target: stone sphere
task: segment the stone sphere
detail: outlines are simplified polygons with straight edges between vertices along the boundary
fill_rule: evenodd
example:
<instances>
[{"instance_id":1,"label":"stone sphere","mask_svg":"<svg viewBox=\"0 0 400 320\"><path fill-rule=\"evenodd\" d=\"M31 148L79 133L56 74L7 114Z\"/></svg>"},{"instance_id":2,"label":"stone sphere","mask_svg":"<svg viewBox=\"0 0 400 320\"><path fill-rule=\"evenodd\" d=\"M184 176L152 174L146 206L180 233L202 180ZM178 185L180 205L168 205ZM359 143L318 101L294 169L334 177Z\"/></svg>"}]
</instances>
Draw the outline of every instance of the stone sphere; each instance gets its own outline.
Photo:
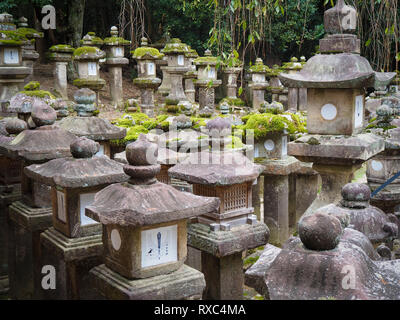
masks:
<instances>
[{"instance_id":1,"label":"stone sphere","mask_svg":"<svg viewBox=\"0 0 400 320\"><path fill-rule=\"evenodd\" d=\"M84 137L80 137L71 143L70 147L70 151L74 158L90 158L94 156L99 150L100 149L100 145L99 143L92 140Z\"/></svg>"},{"instance_id":2,"label":"stone sphere","mask_svg":"<svg viewBox=\"0 0 400 320\"><path fill-rule=\"evenodd\" d=\"M371 197L371 191L369 187L365 184L355 183L350 183L345 185L342 189L341 193L344 200L349 201L369 201Z\"/></svg>"},{"instance_id":3,"label":"stone sphere","mask_svg":"<svg viewBox=\"0 0 400 320\"><path fill-rule=\"evenodd\" d=\"M74 97L75 101L79 104L92 104L95 102L96 98L96 93L93 91L87 88L84 88L77 90L74 95Z\"/></svg>"},{"instance_id":4,"label":"stone sphere","mask_svg":"<svg viewBox=\"0 0 400 320\"><path fill-rule=\"evenodd\" d=\"M128 162L131 166L145 166L157 164L158 150L158 145L149 141L145 135L141 134L138 139L134 142L127 145L126 150L126 158Z\"/></svg>"},{"instance_id":5,"label":"stone sphere","mask_svg":"<svg viewBox=\"0 0 400 320\"><path fill-rule=\"evenodd\" d=\"M55 110L46 103L40 99L36 99L33 105L32 110L31 116L32 120L37 127L43 126L50 125L54 124L57 118L57 114Z\"/></svg>"},{"instance_id":6,"label":"stone sphere","mask_svg":"<svg viewBox=\"0 0 400 320\"><path fill-rule=\"evenodd\" d=\"M11 118L13 119L8 120L6 124L5 128L8 134L12 135L16 135L22 132L23 131L28 129L28 124L24 121L20 119L16 118Z\"/></svg>"},{"instance_id":7,"label":"stone sphere","mask_svg":"<svg viewBox=\"0 0 400 320\"><path fill-rule=\"evenodd\" d=\"M307 249L320 251L327 250L331 250L335 248L338 244L342 233L342 229L341 222L334 216L322 213L318 213L309 215L302 218L299 223L298 226L299 235L302 242Z\"/></svg>"}]
</instances>

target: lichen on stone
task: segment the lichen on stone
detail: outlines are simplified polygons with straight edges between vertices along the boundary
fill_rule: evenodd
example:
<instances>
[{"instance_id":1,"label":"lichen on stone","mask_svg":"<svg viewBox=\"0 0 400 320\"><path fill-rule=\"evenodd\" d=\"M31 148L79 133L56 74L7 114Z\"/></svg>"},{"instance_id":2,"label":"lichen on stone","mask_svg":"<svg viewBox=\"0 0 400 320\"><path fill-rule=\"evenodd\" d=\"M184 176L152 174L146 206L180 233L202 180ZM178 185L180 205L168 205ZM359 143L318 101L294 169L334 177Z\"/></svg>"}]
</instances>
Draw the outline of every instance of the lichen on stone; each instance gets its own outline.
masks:
<instances>
[{"instance_id":1,"label":"lichen on stone","mask_svg":"<svg viewBox=\"0 0 400 320\"><path fill-rule=\"evenodd\" d=\"M74 50L73 55L74 59L75 57L79 57L86 54L96 54L100 56L101 56L102 51L98 48L96 47L86 46L82 46L84 47L80 47Z\"/></svg>"},{"instance_id":2,"label":"lichen on stone","mask_svg":"<svg viewBox=\"0 0 400 320\"><path fill-rule=\"evenodd\" d=\"M59 45L54 45L49 48L49 51L52 52L58 52L71 53L75 50L74 49L71 45L61 44L57 44Z\"/></svg>"},{"instance_id":3,"label":"lichen on stone","mask_svg":"<svg viewBox=\"0 0 400 320\"><path fill-rule=\"evenodd\" d=\"M121 37L108 37L103 40L104 44L109 45L130 45L131 43L132 42Z\"/></svg>"},{"instance_id":4,"label":"lichen on stone","mask_svg":"<svg viewBox=\"0 0 400 320\"><path fill-rule=\"evenodd\" d=\"M161 53L160 53L158 49L150 47L140 47L135 50L131 52L133 56L134 59L142 59L146 58L151 59L161 59L164 55Z\"/></svg>"},{"instance_id":5,"label":"lichen on stone","mask_svg":"<svg viewBox=\"0 0 400 320\"><path fill-rule=\"evenodd\" d=\"M40 83L37 81L32 81L30 82L24 86L24 90L29 91L39 90L40 88Z\"/></svg>"},{"instance_id":6,"label":"lichen on stone","mask_svg":"<svg viewBox=\"0 0 400 320\"><path fill-rule=\"evenodd\" d=\"M42 32L40 32L32 28L18 28L17 31L18 32L24 36L24 37L29 38L42 38L44 37L44 33Z\"/></svg>"}]
</instances>

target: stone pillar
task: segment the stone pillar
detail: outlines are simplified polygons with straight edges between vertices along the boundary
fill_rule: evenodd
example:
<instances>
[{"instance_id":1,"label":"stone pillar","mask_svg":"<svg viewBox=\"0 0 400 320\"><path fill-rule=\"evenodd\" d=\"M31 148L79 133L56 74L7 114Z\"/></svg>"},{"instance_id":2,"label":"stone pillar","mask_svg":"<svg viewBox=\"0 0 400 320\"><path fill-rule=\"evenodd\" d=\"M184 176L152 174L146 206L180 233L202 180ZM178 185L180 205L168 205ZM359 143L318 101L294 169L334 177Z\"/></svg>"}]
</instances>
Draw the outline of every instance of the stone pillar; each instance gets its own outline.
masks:
<instances>
[{"instance_id":1,"label":"stone pillar","mask_svg":"<svg viewBox=\"0 0 400 320\"><path fill-rule=\"evenodd\" d=\"M196 93L195 87L194 84L194 79L198 78L197 77L196 65L193 65L193 62L198 56L197 52L189 46L188 47L188 51L185 55L186 59L185 58L186 64L189 70L185 73L184 78L184 88L185 94L190 103L195 103Z\"/></svg>"},{"instance_id":2,"label":"stone pillar","mask_svg":"<svg viewBox=\"0 0 400 320\"><path fill-rule=\"evenodd\" d=\"M242 255L241 252L220 258L203 251L201 255L202 271L204 273L206 282L206 288L202 299L209 300L243 300L243 293L244 279Z\"/></svg>"},{"instance_id":3,"label":"stone pillar","mask_svg":"<svg viewBox=\"0 0 400 320\"><path fill-rule=\"evenodd\" d=\"M67 99L68 99L68 94L67 87L68 89L67 72L67 67L68 63L66 62L56 62L55 68L54 70L54 74L56 89L61 94L62 98Z\"/></svg>"},{"instance_id":4,"label":"stone pillar","mask_svg":"<svg viewBox=\"0 0 400 320\"><path fill-rule=\"evenodd\" d=\"M299 89L297 88L288 88L288 110L296 110L298 109L299 93Z\"/></svg>"},{"instance_id":5,"label":"stone pillar","mask_svg":"<svg viewBox=\"0 0 400 320\"><path fill-rule=\"evenodd\" d=\"M298 110L301 111L307 111L307 102L308 104L307 96L308 92L307 88L298 88Z\"/></svg>"},{"instance_id":6,"label":"stone pillar","mask_svg":"<svg viewBox=\"0 0 400 320\"><path fill-rule=\"evenodd\" d=\"M168 96L168 95L170 92L171 88L171 84L170 75L168 71L167 67L166 65L160 67L161 70L163 75L162 77L162 81L161 85L158 89L158 92L162 94L164 96Z\"/></svg>"},{"instance_id":7,"label":"stone pillar","mask_svg":"<svg viewBox=\"0 0 400 320\"><path fill-rule=\"evenodd\" d=\"M265 101L265 91L269 84L268 83L265 78L268 69L263 63L262 59L257 58L256 63L250 68L250 72L252 75L252 82L248 85L252 90L252 107L253 111L257 111Z\"/></svg>"}]
</instances>

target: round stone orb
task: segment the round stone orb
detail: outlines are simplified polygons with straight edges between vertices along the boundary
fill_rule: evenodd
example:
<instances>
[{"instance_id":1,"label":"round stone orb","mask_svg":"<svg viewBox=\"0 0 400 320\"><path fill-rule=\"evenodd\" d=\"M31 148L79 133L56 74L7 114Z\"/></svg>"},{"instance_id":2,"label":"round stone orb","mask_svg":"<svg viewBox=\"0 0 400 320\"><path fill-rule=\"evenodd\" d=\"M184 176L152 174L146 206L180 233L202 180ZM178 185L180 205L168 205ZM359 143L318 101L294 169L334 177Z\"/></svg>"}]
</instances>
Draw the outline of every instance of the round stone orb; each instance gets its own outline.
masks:
<instances>
[{"instance_id":1,"label":"round stone orb","mask_svg":"<svg viewBox=\"0 0 400 320\"><path fill-rule=\"evenodd\" d=\"M12 135L16 135L22 132L23 131L28 129L28 124L24 121L20 119L16 118L11 118L13 119L8 120L6 124L5 128L8 134Z\"/></svg>"},{"instance_id":2,"label":"round stone orb","mask_svg":"<svg viewBox=\"0 0 400 320\"><path fill-rule=\"evenodd\" d=\"M100 145L99 143L92 140L84 137L81 137L72 142L70 146L70 151L74 158L90 158L94 156L99 150L100 149Z\"/></svg>"},{"instance_id":3,"label":"round stone orb","mask_svg":"<svg viewBox=\"0 0 400 320\"><path fill-rule=\"evenodd\" d=\"M158 150L158 145L149 141L145 135L141 134L138 139L134 142L127 145L126 150L126 158L128 162L131 166L145 166L157 164Z\"/></svg>"},{"instance_id":4,"label":"round stone orb","mask_svg":"<svg viewBox=\"0 0 400 320\"><path fill-rule=\"evenodd\" d=\"M93 91L87 88L84 88L77 90L74 95L74 97L75 101L79 104L92 104L95 102L96 98L96 93Z\"/></svg>"},{"instance_id":5,"label":"round stone orb","mask_svg":"<svg viewBox=\"0 0 400 320\"><path fill-rule=\"evenodd\" d=\"M355 183L350 183L345 185L342 189L341 193L344 200L349 201L369 201L371 197L371 191L369 187L365 184Z\"/></svg>"},{"instance_id":6,"label":"round stone orb","mask_svg":"<svg viewBox=\"0 0 400 320\"><path fill-rule=\"evenodd\" d=\"M330 250L334 249L338 244L342 233L342 229L341 222L334 216L323 213L317 213L310 215L306 216L300 220L298 227L299 235L302 242L307 249L319 251Z\"/></svg>"},{"instance_id":7,"label":"round stone orb","mask_svg":"<svg viewBox=\"0 0 400 320\"><path fill-rule=\"evenodd\" d=\"M32 109L32 111L31 116L32 120L37 127L43 126L50 125L54 124L57 118L57 114L55 110L46 103L43 101L39 99L35 99Z\"/></svg>"}]
</instances>

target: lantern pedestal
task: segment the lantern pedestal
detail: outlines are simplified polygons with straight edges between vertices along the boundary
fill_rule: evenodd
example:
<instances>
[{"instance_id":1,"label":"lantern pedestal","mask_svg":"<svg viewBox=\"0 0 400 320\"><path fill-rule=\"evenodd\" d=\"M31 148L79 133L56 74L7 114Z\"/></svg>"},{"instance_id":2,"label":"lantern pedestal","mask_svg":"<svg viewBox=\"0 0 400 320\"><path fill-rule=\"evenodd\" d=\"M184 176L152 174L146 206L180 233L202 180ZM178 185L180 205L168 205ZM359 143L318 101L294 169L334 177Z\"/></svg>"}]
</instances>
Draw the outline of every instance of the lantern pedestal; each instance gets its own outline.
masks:
<instances>
[{"instance_id":1,"label":"lantern pedestal","mask_svg":"<svg viewBox=\"0 0 400 320\"><path fill-rule=\"evenodd\" d=\"M21 199L21 195L20 188L15 187L11 193L4 193L0 194L0 294L7 293L9 288L8 281L8 227L7 222L8 212L8 208L10 204Z\"/></svg>"},{"instance_id":2,"label":"lantern pedestal","mask_svg":"<svg viewBox=\"0 0 400 320\"><path fill-rule=\"evenodd\" d=\"M8 233L9 271L10 289L10 295L12 299L29 299L34 298L34 288L41 283L38 277L41 273L40 266L40 233L49 228L52 224L52 208L32 208L19 201L12 204L9 208Z\"/></svg>"},{"instance_id":3,"label":"lantern pedestal","mask_svg":"<svg viewBox=\"0 0 400 320\"><path fill-rule=\"evenodd\" d=\"M265 169L263 173L264 177L264 221L267 225L271 233L270 239L270 243L275 244L283 244L290 236L289 232L292 219L290 208L291 201L294 196L290 189L291 175L300 168L300 162L293 157L288 157L280 160L265 160L260 164L264 164Z\"/></svg>"},{"instance_id":4,"label":"lantern pedestal","mask_svg":"<svg viewBox=\"0 0 400 320\"><path fill-rule=\"evenodd\" d=\"M201 250L202 271L206 280L206 289L203 298L209 300L243 300L243 285L244 281L243 274L243 269L242 252L246 250L258 247L268 242L269 234L267 226L255 220L253 225L247 224L232 228L230 231L213 231L209 225L198 223L188 225L188 245L196 249Z\"/></svg>"},{"instance_id":5,"label":"lantern pedestal","mask_svg":"<svg viewBox=\"0 0 400 320\"><path fill-rule=\"evenodd\" d=\"M189 267L184 265L176 271L171 273L143 279L130 280L121 276L104 265L93 268L90 272L92 283L102 295L108 299L119 300L200 300L205 287L204 277L202 273Z\"/></svg>"},{"instance_id":6,"label":"lantern pedestal","mask_svg":"<svg viewBox=\"0 0 400 320\"><path fill-rule=\"evenodd\" d=\"M55 267L56 273L56 290L46 290L40 289L40 297L47 300L72 300L79 299L84 300L91 299L99 299L101 298L89 283L89 270L102 263L102 258L103 246L101 234L77 238L69 238L64 235L52 227L40 235L41 251L41 266L50 265Z\"/></svg>"}]
</instances>

